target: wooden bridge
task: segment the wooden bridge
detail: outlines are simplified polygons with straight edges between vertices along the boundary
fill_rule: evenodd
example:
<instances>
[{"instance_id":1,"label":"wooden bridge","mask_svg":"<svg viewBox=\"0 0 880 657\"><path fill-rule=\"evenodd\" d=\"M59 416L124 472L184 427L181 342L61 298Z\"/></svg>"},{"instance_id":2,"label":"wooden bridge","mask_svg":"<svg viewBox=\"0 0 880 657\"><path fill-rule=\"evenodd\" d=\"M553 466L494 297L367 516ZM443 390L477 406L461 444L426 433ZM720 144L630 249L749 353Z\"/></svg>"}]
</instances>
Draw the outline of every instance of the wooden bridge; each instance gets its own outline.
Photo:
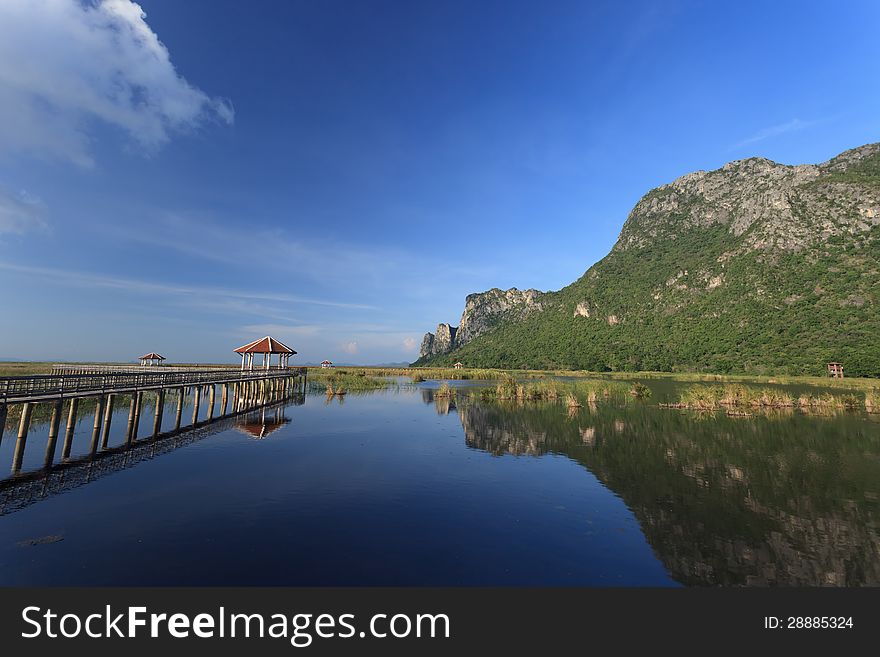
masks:
<instances>
[{"instance_id":1,"label":"wooden bridge","mask_svg":"<svg viewBox=\"0 0 880 657\"><path fill-rule=\"evenodd\" d=\"M108 448L114 398L124 395L130 396L128 423L125 435L126 445L130 445L137 439L144 394L155 395L152 438L161 433L166 391L177 395L176 413L172 433L182 431L182 414L186 399L191 397L193 409L191 427L214 421L217 389L220 393L219 417L236 414L305 393L307 376L305 367L270 367L244 370L223 368L76 366L56 365L51 374L0 378L0 445L2 440L8 414L11 407L17 404L20 415L12 465L12 474L20 473L34 408L40 405L48 405L51 410L48 437L43 464L46 469L54 464L64 401L67 401L67 421L62 450L62 460L69 460L77 418L78 402L85 398L95 400L94 420L90 446L90 457ZM202 423L199 419L200 406L203 393L207 396L206 417Z\"/></svg>"}]
</instances>

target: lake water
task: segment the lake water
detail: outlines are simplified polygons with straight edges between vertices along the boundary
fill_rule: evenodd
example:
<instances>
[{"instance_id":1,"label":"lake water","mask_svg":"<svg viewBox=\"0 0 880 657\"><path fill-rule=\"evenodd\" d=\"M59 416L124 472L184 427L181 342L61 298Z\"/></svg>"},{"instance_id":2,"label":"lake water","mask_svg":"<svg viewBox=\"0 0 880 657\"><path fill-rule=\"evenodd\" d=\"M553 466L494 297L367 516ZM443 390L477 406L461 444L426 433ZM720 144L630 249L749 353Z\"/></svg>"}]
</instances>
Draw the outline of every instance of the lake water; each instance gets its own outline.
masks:
<instances>
[{"instance_id":1,"label":"lake water","mask_svg":"<svg viewBox=\"0 0 880 657\"><path fill-rule=\"evenodd\" d=\"M587 406L571 413L562 404L482 402L435 397L436 381L329 400L318 394L154 442L144 440L88 463L43 475L8 479L0 485L0 585L563 585L596 586L768 585L879 585L880 573L880 416L852 412L819 417L793 412L739 418L657 408L656 401ZM48 429L38 413L29 440L23 471L41 468ZM87 454L93 418L84 407L75 435L71 456ZM110 447L122 445L128 409L124 399L113 418ZM12 418L0 446L0 466L8 469L15 440ZM153 431L149 401L137 436L143 439ZM168 400L162 429L173 423L175 400Z\"/></svg>"}]
</instances>

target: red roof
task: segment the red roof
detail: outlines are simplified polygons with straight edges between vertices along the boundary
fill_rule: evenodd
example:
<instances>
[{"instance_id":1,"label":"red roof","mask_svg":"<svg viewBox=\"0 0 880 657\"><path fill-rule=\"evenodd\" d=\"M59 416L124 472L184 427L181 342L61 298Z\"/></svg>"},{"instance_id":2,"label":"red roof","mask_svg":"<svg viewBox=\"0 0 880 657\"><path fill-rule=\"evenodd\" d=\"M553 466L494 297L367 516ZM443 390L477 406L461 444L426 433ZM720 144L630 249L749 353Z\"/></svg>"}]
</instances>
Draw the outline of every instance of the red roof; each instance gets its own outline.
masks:
<instances>
[{"instance_id":1,"label":"red roof","mask_svg":"<svg viewBox=\"0 0 880 657\"><path fill-rule=\"evenodd\" d=\"M242 346L234 350L235 353L243 354L246 353L271 353L296 354L297 352L272 337L267 336Z\"/></svg>"},{"instance_id":2,"label":"red roof","mask_svg":"<svg viewBox=\"0 0 880 657\"><path fill-rule=\"evenodd\" d=\"M154 352L151 352L147 354L140 357L140 360L164 360L166 358Z\"/></svg>"},{"instance_id":3,"label":"red roof","mask_svg":"<svg viewBox=\"0 0 880 657\"><path fill-rule=\"evenodd\" d=\"M328 360L325 360L321 362L322 366L324 364L332 364L332 362Z\"/></svg>"}]
</instances>

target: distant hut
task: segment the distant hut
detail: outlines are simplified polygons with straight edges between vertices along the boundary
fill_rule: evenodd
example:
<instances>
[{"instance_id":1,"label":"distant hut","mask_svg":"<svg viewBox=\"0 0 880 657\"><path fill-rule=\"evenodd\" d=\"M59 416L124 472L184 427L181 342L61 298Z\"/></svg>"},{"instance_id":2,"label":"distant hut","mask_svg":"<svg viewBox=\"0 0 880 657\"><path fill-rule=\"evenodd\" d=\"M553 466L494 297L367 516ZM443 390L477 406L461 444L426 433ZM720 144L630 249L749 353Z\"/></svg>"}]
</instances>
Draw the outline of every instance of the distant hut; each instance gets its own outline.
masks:
<instances>
[{"instance_id":1,"label":"distant hut","mask_svg":"<svg viewBox=\"0 0 880 657\"><path fill-rule=\"evenodd\" d=\"M463 364L460 362L456 362L454 365L454 369L461 369L463 368Z\"/></svg>"},{"instance_id":2,"label":"distant hut","mask_svg":"<svg viewBox=\"0 0 880 657\"><path fill-rule=\"evenodd\" d=\"M332 368L333 366L332 362L328 360L325 360L320 363L321 368Z\"/></svg>"},{"instance_id":3,"label":"distant hut","mask_svg":"<svg viewBox=\"0 0 880 657\"><path fill-rule=\"evenodd\" d=\"M154 352L149 353L144 355L139 358L141 365L145 367L160 366L166 358Z\"/></svg>"},{"instance_id":4,"label":"distant hut","mask_svg":"<svg viewBox=\"0 0 880 657\"><path fill-rule=\"evenodd\" d=\"M832 378L844 378L844 374L843 367L842 363L836 362L829 362L827 365L828 375Z\"/></svg>"}]
</instances>

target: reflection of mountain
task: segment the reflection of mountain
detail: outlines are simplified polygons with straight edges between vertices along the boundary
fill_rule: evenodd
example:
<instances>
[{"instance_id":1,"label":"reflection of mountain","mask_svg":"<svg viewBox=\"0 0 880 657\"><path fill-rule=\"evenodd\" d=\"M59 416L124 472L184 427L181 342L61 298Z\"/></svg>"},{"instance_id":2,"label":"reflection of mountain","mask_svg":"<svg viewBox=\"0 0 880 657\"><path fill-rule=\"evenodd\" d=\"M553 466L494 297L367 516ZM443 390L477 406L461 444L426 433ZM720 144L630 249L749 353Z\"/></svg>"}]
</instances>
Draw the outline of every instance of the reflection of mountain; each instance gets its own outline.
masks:
<instances>
[{"instance_id":1,"label":"reflection of mountain","mask_svg":"<svg viewBox=\"0 0 880 657\"><path fill-rule=\"evenodd\" d=\"M290 419L284 416L282 407L268 410L264 409L257 413L250 414L241 421L236 423L235 428L238 431L254 439L263 439L284 427L286 424L290 423Z\"/></svg>"},{"instance_id":2,"label":"reflection of mountain","mask_svg":"<svg viewBox=\"0 0 880 657\"><path fill-rule=\"evenodd\" d=\"M599 405L568 417L560 406L508 406L467 404L458 409L468 445L495 454L539 455L549 452L563 454L585 466L634 511L649 542L673 577L688 585L744 585L839 586L880 585L880 507L877 500L880 487L880 427L849 417L819 420L798 416L783 418L706 418L640 406L622 409Z\"/></svg>"}]
</instances>

